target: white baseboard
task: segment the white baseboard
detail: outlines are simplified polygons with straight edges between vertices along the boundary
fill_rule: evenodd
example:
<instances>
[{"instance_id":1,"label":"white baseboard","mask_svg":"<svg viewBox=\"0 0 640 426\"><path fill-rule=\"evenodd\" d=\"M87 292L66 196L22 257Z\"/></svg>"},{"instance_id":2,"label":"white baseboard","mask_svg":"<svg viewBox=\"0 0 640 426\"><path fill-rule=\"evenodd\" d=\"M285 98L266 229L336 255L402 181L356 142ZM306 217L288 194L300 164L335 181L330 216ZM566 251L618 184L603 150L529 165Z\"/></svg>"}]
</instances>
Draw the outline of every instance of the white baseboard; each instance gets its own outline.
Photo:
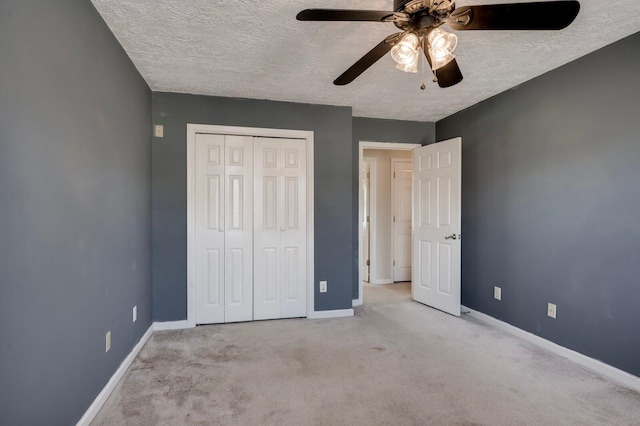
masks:
<instances>
[{"instance_id":1,"label":"white baseboard","mask_svg":"<svg viewBox=\"0 0 640 426\"><path fill-rule=\"evenodd\" d=\"M187 320L179 320L181 321L159 322L154 322L153 327L154 331L176 330L190 328Z\"/></svg>"},{"instance_id":2,"label":"white baseboard","mask_svg":"<svg viewBox=\"0 0 640 426\"><path fill-rule=\"evenodd\" d=\"M343 309L341 310L316 311L315 311L308 315L308 318L315 319L331 318L344 317L349 317L354 315L354 309Z\"/></svg>"},{"instance_id":3,"label":"white baseboard","mask_svg":"<svg viewBox=\"0 0 640 426\"><path fill-rule=\"evenodd\" d=\"M384 278L382 279L378 279L372 280L371 279L370 284L375 285L393 284L393 279L389 278Z\"/></svg>"},{"instance_id":4,"label":"white baseboard","mask_svg":"<svg viewBox=\"0 0 640 426\"><path fill-rule=\"evenodd\" d=\"M619 382L637 391L640 391L640 377L631 374L580 353L559 345L541 337L533 334L475 310L462 306L462 311L469 311L470 316L490 325L507 332L568 359L603 376Z\"/></svg>"},{"instance_id":5,"label":"white baseboard","mask_svg":"<svg viewBox=\"0 0 640 426\"><path fill-rule=\"evenodd\" d=\"M358 298L360 299L353 299L352 302L352 306L354 307L363 305L363 301L362 298Z\"/></svg>"},{"instance_id":6,"label":"white baseboard","mask_svg":"<svg viewBox=\"0 0 640 426\"><path fill-rule=\"evenodd\" d=\"M77 424L77 426L87 426L91 423L111 394L142 348L151 336L154 330L153 324L145 333L127 356L99 394L98 395Z\"/></svg>"}]
</instances>

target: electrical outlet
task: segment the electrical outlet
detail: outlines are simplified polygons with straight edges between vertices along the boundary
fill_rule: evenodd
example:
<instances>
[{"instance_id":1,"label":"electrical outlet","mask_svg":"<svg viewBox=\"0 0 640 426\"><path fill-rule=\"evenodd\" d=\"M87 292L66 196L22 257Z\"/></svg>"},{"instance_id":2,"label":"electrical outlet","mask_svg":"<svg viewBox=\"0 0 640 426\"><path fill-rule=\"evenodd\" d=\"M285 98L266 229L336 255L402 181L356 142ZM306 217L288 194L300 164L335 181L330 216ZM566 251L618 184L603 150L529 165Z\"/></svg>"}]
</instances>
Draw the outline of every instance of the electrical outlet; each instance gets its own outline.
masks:
<instances>
[{"instance_id":1,"label":"electrical outlet","mask_svg":"<svg viewBox=\"0 0 640 426\"><path fill-rule=\"evenodd\" d=\"M501 300L501 288L497 286L494 286L494 298L497 300Z\"/></svg>"},{"instance_id":2,"label":"electrical outlet","mask_svg":"<svg viewBox=\"0 0 640 426\"><path fill-rule=\"evenodd\" d=\"M159 138L163 138L164 131L163 126L164 125L155 125L154 132L155 137Z\"/></svg>"},{"instance_id":3,"label":"electrical outlet","mask_svg":"<svg viewBox=\"0 0 640 426\"><path fill-rule=\"evenodd\" d=\"M551 303L548 303L548 310L547 315L552 318L556 319L556 305Z\"/></svg>"},{"instance_id":4,"label":"electrical outlet","mask_svg":"<svg viewBox=\"0 0 640 426\"><path fill-rule=\"evenodd\" d=\"M320 293L326 293L327 291L327 281L320 281L320 290L319 288Z\"/></svg>"},{"instance_id":5,"label":"electrical outlet","mask_svg":"<svg viewBox=\"0 0 640 426\"><path fill-rule=\"evenodd\" d=\"M132 312L133 323L134 322L138 321L137 320L137 306L134 306Z\"/></svg>"},{"instance_id":6,"label":"electrical outlet","mask_svg":"<svg viewBox=\"0 0 640 426\"><path fill-rule=\"evenodd\" d=\"M106 334L105 345L105 352L107 352L110 350L111 346L111 333L109 330Z\"/></svg>"}]
</instances>

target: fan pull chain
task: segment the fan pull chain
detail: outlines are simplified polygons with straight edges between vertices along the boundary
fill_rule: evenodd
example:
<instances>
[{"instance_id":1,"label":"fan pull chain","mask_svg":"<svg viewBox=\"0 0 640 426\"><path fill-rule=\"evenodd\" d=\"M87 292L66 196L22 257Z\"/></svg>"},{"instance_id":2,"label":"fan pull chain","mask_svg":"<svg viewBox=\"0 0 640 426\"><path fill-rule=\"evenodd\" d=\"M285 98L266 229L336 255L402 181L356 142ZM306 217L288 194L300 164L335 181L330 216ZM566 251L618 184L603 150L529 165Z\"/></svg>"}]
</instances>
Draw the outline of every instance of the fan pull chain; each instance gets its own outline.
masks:
<instances>
[{"instance_id":1,"label":"fan pull chain","mask_svg":"<svg viewBox=\"0 0 640 426\"><path fill-rule=\"evenodd\" d=\"M427 54L427 52L423 52L425 53L422 56L421 64L422 68L422 72L421 75L424 77L426 70L425 66L426 58L425 54ZM423 82L420 87L420 89L424 91L426 89L426 85L423 80Z\"/></svg>"}]
</instances>

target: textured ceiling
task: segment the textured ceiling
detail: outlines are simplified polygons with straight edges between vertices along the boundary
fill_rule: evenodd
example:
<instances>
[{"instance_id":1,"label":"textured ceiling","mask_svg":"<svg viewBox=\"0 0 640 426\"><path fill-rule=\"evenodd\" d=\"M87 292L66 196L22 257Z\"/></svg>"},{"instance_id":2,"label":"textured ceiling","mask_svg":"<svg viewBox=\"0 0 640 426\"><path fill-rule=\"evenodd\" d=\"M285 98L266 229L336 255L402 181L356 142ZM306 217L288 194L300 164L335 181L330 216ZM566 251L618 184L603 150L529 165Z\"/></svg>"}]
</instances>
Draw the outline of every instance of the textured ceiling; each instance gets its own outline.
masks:
<instances>
[{"instance_id":1,"label":"textured ceiling","mask_svg":"<svg viewBox=\"0 0 640 426\"><path fill-rule=\"evenodd\" d=\"M354 116L425 121L436 121L640 30L640 2L636 0L581 0L581 12L571 26L561 31L477 31L457 32L459 39L456 55L465 78L462 83L447 89L438 88L427 73L411 74L395 70L393 60L387 55L348 86L333 86L333 80L389 34L397 31L392 23L300 22L294 18L300 10L307 8L335 8L392 10L392 0L110 0L92 1L153 91L161 91L349 106L353 107ZM518 0L458 0L456 6L514 2ZM428 84L425 91L419 89L423 81Z\"/></svg>"}]
</instances>

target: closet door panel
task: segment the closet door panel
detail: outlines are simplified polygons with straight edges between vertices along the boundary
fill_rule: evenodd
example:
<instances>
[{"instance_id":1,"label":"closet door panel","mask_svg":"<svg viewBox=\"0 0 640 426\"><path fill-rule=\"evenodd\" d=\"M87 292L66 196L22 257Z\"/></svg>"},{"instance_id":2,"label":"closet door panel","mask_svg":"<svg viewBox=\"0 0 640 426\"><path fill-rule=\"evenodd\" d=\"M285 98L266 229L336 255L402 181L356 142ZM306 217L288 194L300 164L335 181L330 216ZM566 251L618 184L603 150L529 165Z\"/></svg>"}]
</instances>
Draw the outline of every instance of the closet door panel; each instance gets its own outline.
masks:
<instances>
[{"instance_id":1,"label":"closet door panel","mask_svg":"<svg viewBox=\"0 0 640 426\"><path fill-rule=\"evenodd\" d=\"M306 316L306 141L302 140L267 138L255 138L255 207L254 226L255 250L254 310L256 319L268 319Z\"/></svg>"},{"instance_id":2,"label":"closet door panel","mask_svg":"<svg viewBox=\"0 0 640 426\"><path fill-rule=\"evenodd\" d=\"M253 319L253 171L253 137L225 136L225 221L226 225L224 235L225 257L225 322L249 321Z\"/></svg>"},{"instance_id":3,"label":"closet door panel","mask_svg":"<svg viewBox=\"0 0 640 426\"><path fill-rule=\"evenodd\" d=\"M254 235L254 319L259 320L280 318L280 282L281 278L280 265L282 256L280 252L279 242L280 234L278 219L280 212L278 146L273 139L265 138L254 138L254 215L253 219Z\"/></svg>"},{"instance_id":4,"label":"closet door panel","mask_svg":"<svg viewBox=\"0 0 640 426\"><path fill-rule=\"evenodd\" d=\"M281 318L306 316L306 260L307 256L306 213L306 140L282 139L279 143L282 168L282 188L283 198L281 220L281 248L284 258L282 263Z\"/></svg>"},{"instance_id":5,"label":"closet door panel","mask_svg":"<svg viewBox=\"0 0 640 426\"><path fill-rule=\"evenodd\" d=\"M196 245L195 259L196 323L200 324L224 322L225 279L224 222L225 201L224 192L224 165L223 161L224 145L224 136L199 134L196 136L195 153L196 157L195 184L195 221Z\"/></svg>"}]
</instances>

